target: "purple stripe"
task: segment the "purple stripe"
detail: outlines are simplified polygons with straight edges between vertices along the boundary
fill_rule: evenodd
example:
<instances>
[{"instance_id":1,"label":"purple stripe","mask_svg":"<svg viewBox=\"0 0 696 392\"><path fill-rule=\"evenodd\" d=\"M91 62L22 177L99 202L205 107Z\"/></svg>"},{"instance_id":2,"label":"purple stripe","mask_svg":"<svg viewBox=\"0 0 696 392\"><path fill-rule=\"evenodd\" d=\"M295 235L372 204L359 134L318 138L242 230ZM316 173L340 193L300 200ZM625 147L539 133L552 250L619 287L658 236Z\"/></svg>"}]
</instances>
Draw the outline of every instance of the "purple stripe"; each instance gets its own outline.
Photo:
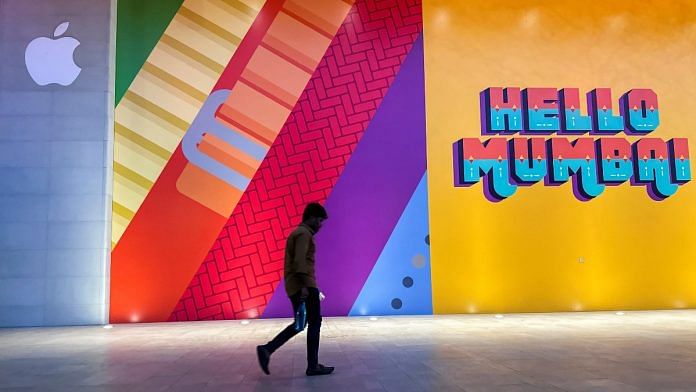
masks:
<instances>
[{"instance_id":1,"label":"purple stripe","mask_svg":"<svg viewBox=\"0 0 696 392\"><path fill-rule=\"evenodd\" d=\"M390 88L336 184L325 205L330 218L316 237L317 247L317 279L321 289L328 296L322 304L322 314L329 316L344 316L348 314L404 209L426 169L425 109L423 40L421 34L412 47ZM264 312L263 317L291 317L289 301L285 297L284 287L281 282Z\"/></svg>"}]
</instances>

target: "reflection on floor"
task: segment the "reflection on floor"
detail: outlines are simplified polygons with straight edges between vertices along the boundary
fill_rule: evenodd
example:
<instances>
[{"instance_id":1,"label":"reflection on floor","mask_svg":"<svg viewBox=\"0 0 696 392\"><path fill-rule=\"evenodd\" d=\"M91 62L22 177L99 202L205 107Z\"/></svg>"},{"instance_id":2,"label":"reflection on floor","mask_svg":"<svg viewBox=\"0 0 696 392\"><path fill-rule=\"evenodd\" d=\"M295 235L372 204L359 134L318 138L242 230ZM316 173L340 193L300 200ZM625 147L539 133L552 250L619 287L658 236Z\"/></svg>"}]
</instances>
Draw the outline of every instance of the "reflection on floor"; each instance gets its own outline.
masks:
<instances>
[{"instance_id":1,"label":"reflection on floor","mask_svg":"<svg viewBox=\"0 0 696 392\"><path fill-rule=\"evenodd\" d=\"M0 390L35 391L59 390L72 391L157 391L164 390L193 391L370 391L658 391L695 391L696 384L696 311L649 312L506 315L502 318L491 315L367 318L325 318L323 329L320 362L338 367L334 375L310 378L304 375L305 366L304 336L297 337L271 357L271 376L262 375L257 365L254 346L272 338L289 320L216 321L210 322L116 325L111 329L87 327L0 330Z\"/></svg>"}]
</instances>

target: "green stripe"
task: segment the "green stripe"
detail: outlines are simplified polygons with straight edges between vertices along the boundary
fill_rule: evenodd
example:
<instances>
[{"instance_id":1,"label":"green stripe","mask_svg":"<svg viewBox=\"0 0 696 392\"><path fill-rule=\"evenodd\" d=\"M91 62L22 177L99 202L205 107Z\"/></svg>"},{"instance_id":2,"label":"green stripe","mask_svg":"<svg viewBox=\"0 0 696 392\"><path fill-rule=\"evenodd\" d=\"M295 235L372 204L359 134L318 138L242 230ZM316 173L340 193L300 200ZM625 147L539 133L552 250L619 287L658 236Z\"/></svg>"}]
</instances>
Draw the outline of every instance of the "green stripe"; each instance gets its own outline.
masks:
<instances>
[{"instance_id":1,"label":"green stripe","mask_svg":"<svg viewBox=\"0 0 696 392\"><path fill-rule=\"evenodd\" d=\"M118 0L117 7L116 65L115 99L117 106L123 96L152 51L169 24L181 6L184 0L160 0L154 1L132 0Z\"/></svg>"}]
</instances>

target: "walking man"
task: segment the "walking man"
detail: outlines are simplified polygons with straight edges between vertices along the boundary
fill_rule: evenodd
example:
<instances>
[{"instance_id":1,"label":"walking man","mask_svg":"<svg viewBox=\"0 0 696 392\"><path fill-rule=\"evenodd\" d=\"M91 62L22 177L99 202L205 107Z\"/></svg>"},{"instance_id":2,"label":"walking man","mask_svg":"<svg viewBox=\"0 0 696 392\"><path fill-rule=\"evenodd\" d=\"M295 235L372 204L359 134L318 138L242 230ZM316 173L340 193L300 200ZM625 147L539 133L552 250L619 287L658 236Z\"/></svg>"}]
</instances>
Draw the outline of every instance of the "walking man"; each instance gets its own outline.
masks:
<instances>
[{"instance_id":1,"label":"walking man","mask_svg":"<svg viewBox=\"0 0 696 392\"><path fill-rule=\"evenodd\" d=\"M332 373L335 368L324 366L318 363L318 353L322 318L320 310L320 296L315 277L315 247L314 236L320 229L323 223L328 217L326 210L319 203L312 203L307 205L303 213L302 222L289 236L286 245L284 268L284 278L286 292L292 304L293 314L297 312L303 302L305 303L308 324L307 341L307 365L306 376L324 375ZM264 345L257 346L257 354L260 366L265 374L270 374L268 366L271 354L299 332L293 322L283 330L271 341Z\"/></svg>"}]
</instances>

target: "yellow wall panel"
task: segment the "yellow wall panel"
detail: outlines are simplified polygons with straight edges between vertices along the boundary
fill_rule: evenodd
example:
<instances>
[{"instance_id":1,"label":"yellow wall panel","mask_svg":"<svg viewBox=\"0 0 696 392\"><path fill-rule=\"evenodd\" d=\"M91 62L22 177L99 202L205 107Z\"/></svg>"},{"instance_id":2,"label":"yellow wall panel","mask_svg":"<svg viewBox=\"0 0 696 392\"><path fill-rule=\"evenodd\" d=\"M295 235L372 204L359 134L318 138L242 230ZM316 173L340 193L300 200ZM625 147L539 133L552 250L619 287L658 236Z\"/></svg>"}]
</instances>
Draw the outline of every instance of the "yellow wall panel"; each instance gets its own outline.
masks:
<instances>
[{"instance_id":1,"label":"yellow wall panel","mask_svg":"<svg viewBox=\"0 0 696 392\"><path fill-rule=\"evenodd\" d=\"M574 198L570 182L555 188L538 183L530 187L519 187L513 196L495 204L484 197L481 183L467 188L454 188L452 143L464 137L482 138L479 93L489 87L578 87L583 95L581 109L586 114L584 94L597 87L611 87L616 108L619 96L633 88L652 88L659 96L661 125L649 136L667 140L674 137L688 137L692 155L696 128L691 92L696 90L696 79L693 70L696 65L696 4L684 1L671 2L651 1L554 2L535 0L522 2L425 0L424 5L426 91L433 300L435 313L572 311L579 310L678 308L696 306L696 243L693 229L696 222L696 185L688 183L661 203L648 197L645 187L623 185L606 188L602 195L585 203Z\"/></svg>"}]
</instances>

